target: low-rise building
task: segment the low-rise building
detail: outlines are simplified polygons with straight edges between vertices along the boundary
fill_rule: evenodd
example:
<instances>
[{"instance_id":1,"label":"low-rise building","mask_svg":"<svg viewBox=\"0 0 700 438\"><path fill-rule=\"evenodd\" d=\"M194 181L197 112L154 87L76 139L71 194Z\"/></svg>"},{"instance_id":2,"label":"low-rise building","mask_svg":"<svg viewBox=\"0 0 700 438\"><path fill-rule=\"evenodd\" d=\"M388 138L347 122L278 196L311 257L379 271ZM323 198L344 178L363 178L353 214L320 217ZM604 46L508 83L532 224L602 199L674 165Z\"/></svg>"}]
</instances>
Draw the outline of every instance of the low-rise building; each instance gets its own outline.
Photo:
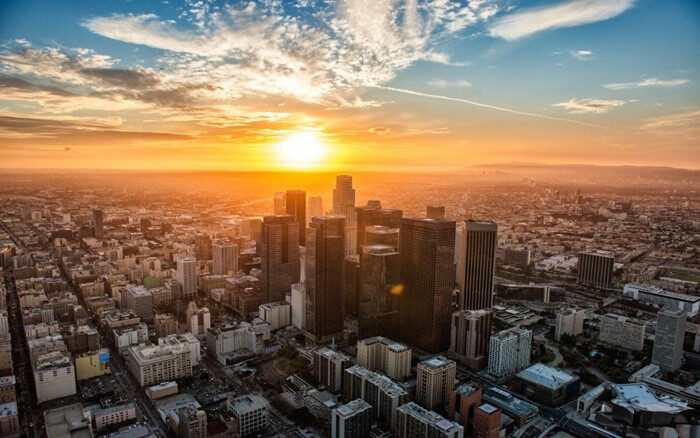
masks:
<instances>
[{"instance_id":1,"label":"low-rise building","mask_svg":"<svg viewBox=\"0 0 700 438\"><path fill-rule=\"evenodd\" d=\"M5 437L19 437L21 434L18 414L17 403L14 401L0 404L0 436Z\"/></svg>"},{"instance_id":2,"label":"low-rise building","mask_svg":"<svg viewBox=\"0 0 700 438\"><path fill-rule=\"evenodd\" d=\"M275 330L291 325L291 304L286 302L273 302L271 303L266 303L259 306L259 317L270 324L270 329Z\"/></svg>"},{"instance_id":3,"label":"low-rise building","mask_svg":"<svg viewBox=\"0 0 700 438\"><path fill-rule=\"evenodd\" d=\"M514 385L515 390L529 399L549 406L558 407L578 397L580 386L580 380L576 377L568 374L560 370L538 363L516 374Z\"/></svg>"},{"instance_id":4,"label":"low-rise building","mask_svg":"<svg viewBox=\"0 0 700 438\"><path fill-rule=\"evenodd\" d=\"M690 295L678 292L668 291L652 285L639 284L635 283L626 283L623 288L623 294L628 297L637 300L646 301L668 309L681 309L685 311L689 317L697 316L700 311L700 296Z\"/></svg>"},{"instance_id":5,"label":"low-rise building","mask_svg":"<svg viewBox=\"0 0 700 438\"><path fill-rule=\"evenodd\" d=\"M96 430L100 430L110 426L116 425L128 422L136 419L136 406L132 403L123 404L99 409L92 412L93 422Z\"/></svg>"},{"instance_id":6,"label":"low-rise building","mask_svg":"<svg viewBox=\"0 0 700 438\"><path fill-rule=\"evenodd\" d=\"M239 437L250 436L265 431L269 424L269 402L263 397L256 394L250 394L230 399L227 402L227 407L232 416L232 422L230 430L233 432L233 436Z\"/></svg>"},{"instance_id":7,"label":"low-rise building","mask_svg":"<svg viewBox=\"0 0 700 438\"><path fill-rule=\"evenodd\" d=\"M85 411L80 403L77 403L65 406L54 409L44 411L44 422L47 438L93 438L89 413Z\"/></svg>"},{"instance_id":8,"label":"low-rise building","mask_svg":"<svg viewBox=\"0 0 700 438\"><path fill-rule=\"evenodd\" d=\"M54 351L49 353L38 356L34 368L34 377L37 399L39 403L76 394L76 380L74 364L70 356L63 352L58 351Z\"/></svg>"},{"instance_id":9,"label":"low-rise building","mask_svg":"<svg viewBox=\"0 0 700 438\"><path fill-rule=\"evenodd\" d=\"M173 345L143 345L130 347L128 362L131 371L142 386L150 386L157 383L182 378L192 375L193 366L191 357L191 352L189 346L183 343L177 343Z\"/></svg>"},{"instance_id":10,"label":"low-rise building","mask_svg":"<svg viewBox=\"0 0 700 438\"><path fill-rule=\"evenodd\" d=\"M79 380L88 379L110 373L110 367L109 363L110 359L109 349L103 348L101 349L76 355L75 360L76 379Z\"/></svg>"},{"instance_id":11,"label":"low-rise building","mask_svg":"<svg viewBox=\"0 0 700 438\"><path fill-rule=\"evenodd\" d=\"M150 400L156 400L161 398L170 396L178 393L178 386L177 382L173 381L169 381L167 382L163 382L159 384L148 387L145 391Z\"/></svg>"}]
</instances>

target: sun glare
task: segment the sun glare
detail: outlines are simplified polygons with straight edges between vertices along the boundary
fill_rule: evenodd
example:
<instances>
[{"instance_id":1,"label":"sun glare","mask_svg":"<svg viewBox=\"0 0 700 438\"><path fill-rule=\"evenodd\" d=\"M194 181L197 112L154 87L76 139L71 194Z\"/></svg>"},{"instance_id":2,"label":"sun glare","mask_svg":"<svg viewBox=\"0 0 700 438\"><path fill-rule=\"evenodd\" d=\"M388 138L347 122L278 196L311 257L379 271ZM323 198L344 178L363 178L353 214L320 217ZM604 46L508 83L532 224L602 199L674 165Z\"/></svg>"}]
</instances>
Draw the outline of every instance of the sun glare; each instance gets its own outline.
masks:
<instances>
[{"instance_id":1,"label":"sun glare","mask_svg":"<svg viewBox=\"0 0 700 438\"><path fill-rule=\"evenodd\" d=\"M302 131L290 135L280 142L276 144L276 152L283 166L299 169L306 169L318 166L325 152L326 147L317 132L309 131Z\"/></svg>"}]
</instances>

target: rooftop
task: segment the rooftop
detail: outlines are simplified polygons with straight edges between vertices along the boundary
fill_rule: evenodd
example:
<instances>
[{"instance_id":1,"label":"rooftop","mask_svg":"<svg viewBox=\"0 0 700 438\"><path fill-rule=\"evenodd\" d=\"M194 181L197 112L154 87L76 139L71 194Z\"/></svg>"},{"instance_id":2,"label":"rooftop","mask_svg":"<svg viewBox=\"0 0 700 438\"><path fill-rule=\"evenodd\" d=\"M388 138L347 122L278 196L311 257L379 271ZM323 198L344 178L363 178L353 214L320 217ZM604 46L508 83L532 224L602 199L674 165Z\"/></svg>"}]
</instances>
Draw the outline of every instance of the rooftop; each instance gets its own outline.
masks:
<instances>
[{"instance_id":1,"label":"rooftop","mask_svg":"<svg viewBox=\"0 0 700 438\"><path fill-rule=\"evenodd\" d=\"M577 378L557 369L538 363L527 368L517 374L517 377L551 389L556 389L577 379Z\"/></svg>"},{"instance_id":2,"label":"rooftop","mask_svg":"<svg viewBox=\"0 0 700 438\"><path fill-rule=\"evenodd\" d=\"M372 406L362 399L355 399L344 405L338 407L333 410L337 412L344 417L348 417L372 408Z\"/></svg>"},{"instance_id":3,"label":"rooftop","mask_svg":"<svg viewBox=\"0 0 700 438\"><path fill-rule=\"evenodd\" d=\"M629 383L627 384L614 384L610 387L618 394L612 401L612 403L632 411L638 410L654 412L662 412L676 414L689 408L686 402L671 396L657 396L646 384L640 383Z\"/></svg>"},{"instance_id":4,"label":"rooftop","mask_svg":"<svg viewBox=\"0 0 700 438\"><path fill-rule=\"evenodd\" d=\"M442 356L436 356L423 361L418 365L424 365L429 367L436 368L447 366L455 363L455 362Z\"/></svg>"},{"instance_id":5,"label":"rooftop","mask_svg":"<svg viewBox=\"0 0 700 438\"><path fill-rule=\"evenodd\" d=\"M495 412L498 411L498 408L494 407L494 406L487 403L481 404L478 408L483 411L490 414Z\"/></svg>"}]
</instances>

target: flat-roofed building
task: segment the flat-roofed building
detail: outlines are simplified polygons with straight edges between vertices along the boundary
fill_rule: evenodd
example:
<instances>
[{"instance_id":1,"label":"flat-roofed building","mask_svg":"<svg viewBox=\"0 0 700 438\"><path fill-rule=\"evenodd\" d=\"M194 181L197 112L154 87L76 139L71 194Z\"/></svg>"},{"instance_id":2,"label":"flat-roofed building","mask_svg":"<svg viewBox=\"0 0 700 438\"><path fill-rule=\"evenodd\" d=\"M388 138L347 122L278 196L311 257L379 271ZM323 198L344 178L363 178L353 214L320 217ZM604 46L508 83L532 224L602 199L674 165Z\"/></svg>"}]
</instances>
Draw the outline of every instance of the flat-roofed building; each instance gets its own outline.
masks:
<instances>
[{"instance_id":1,"label":"flat-roofed building","mask_svg":"<svg viewBox=\"0 0 700 438\"><path fill-rule=\"evenodd\" d=\"M488 370L490 374L499 377L505 376L521 370L529 366L531 353L532 331L519 328L512 328L500 332L492 336L490 340Z\"/></svg>"},{"instance_id":2,"label":"flat-roofed building","mask_svg":"<svg viewBox=\"0 0 700 438\"><path fill-rule=\"evenodd\" d=\"M104 375L110 373L110 354L108 349L104 348L101 349L75 355L75 361L76 379L79 380L87 379Z\"/></svg>"},{"instance_id":3,"label":"flat-roofed building","mask_svg":"<svg viewBox=\"0 0 700 438\"><path fill-rule=\"evenodd\" d=\"M232 430L235 436L250 436L264 431L268 428L269 422L269 402L262 396L255 394L250 394L242 396L228 399L227 403L227 407L232 416Z\"/></svg>"},{"instance_id":4,"label":"flat-roofed building","mask_svg":"<svg viewBox=\"0 0 700 438\"><path fill-rule=\"evenodd\" d=\"M623 288L623 295L636 300L646 301L669 309L681 309L685 311L689 317L693 317L700 313L700 296L696 296L667 290L651 285L632 283L626 283Z\"/></svg>"},{"instance_id":5,"label":"flat-roofed building","mask_svg":"<svg viewBox=\"0 0 700 438\"><path fill-rule=\"evenodd\" d=\"M275 302L262 304L259 308L259 317L270 324L270 330L276 330L280 328L286 327L291 324L291 304L285 301Z\"/></svg>"},{"instance_id":6,"label":"flat-roofed building","mask_svg":"<svg viewBox=\"0 0 700 438\"><path fill-rule=\"evenodd\" d=\"M578 259L578 283L601 288L609 288L612 283L614 260L613 254L599 251L580 252Z\"/></svg>"},{"instance_id":7,"label":"flat-roofed building","mask_svg":"<svg viewBox=\"0 0 700 438\"><path fill-rule=\"evenodd\" d=\"M16 380L14 375L10 376L0 377L0 404L9 402L16 401Z\"/></svg>"},{"instance_id":8,"label":"flat-roofed building","mask_svg":"<svg viewBox=\"0 0 700 438\"><path fill-rule=\"evenodd\" d=\"M449 419L462 425L467 430L471 430L472 414L474 407L481 404L482 391L480 386L473 383L465 383L450 391L449 400L447 408L448 418Z\"/></svg>"},{"instance_id":9,"label":"flat-roofed building","mask_svg":"<svg viewBox=\"0 0 700 438\"><path fill-rule=\"evenodd\" d=\"M331 438L361 438L369 436L371 425L371 414L372 406L361 399L356 399L347 403L332 410L331 417Z\"/></svg>"},{"instance_id":10,"label":"flat-roofed building","mask_svg":"<svg viewBox=\"0 0 700 438\"><path fill-rule=\"evenodd\" d=\"M562 335L577 336L583 332L583 325L585 317L585 312L583 309L573 308L567 308L561 310L556 313L555 328L555 339L559 341Z\"/></svg>"},{"instance_id":11,"label":"flat-roofed building","mask_svg":"<svg viewBox=\"0 0 700 438\"><path fill-rule=\"evenodd\" d=\"M420 362L417 367L416 401L423 406L429 409L443 406L448 402L450 393L453 389L455 384L456 370L456 363L442 356L436 356Z\"/></svg>"},{"instance_id":12,"label":"flat-roofed building","mask_svg":"<svg viewBox=\"0 0 700 438\"><path fill-rule=\"evenodd\" d=\"M473 430L472 436L475 438L498 438L500 433L501 411L497 408L487 403L474 407Z\"/></svg>"},{"instance_id":13,"label":"flat-roofed building","mask_svg":"<svg viewBox=\"0 0 700 438\"><path fill-rule=\"evenodd\" d=\"M410 348L403 344L395 342L390 339L378 336L357 341L357 360L358 364L373 371L379 371L385 374L392 379L403 380L411 375L411 361L412 353Z\"/></svg>"},{"instance_id":14,"label":"flat-roofed building","mask_svg":"<svg viewBox=\"0 0 700 438\"><path fill-rule=\"evenodd\" d=\"M189 346L183 343L178 343L174 345L144 345L129 347L129 353L128 364L133 374L142 386L149 386L161 382L187 377L192 375L193 365Z\"/></svg>"},{"instance_id":15,"label":"flat-roofed building","mask_svg":"<svg viewBox=\"0 0 700 438\"><path fill-rule=\"evenodd\" d=\"M93 434L91 428L91 423L89 413L85 411L80 403L77 403L53 409L44 411L44 422L47 438L92 438Z\"/></svg>"},{"instance_id":16,"label":"flat-roofed building","mask_svg":"<svg viewBox=\"0 0 700 438\"><path fill-rule=\"evenodd\" d=\"M148 387L145 391L150 400L155 400L176 394L178 393L178 386L177 382L173 381L167 381Z\"/></svg>"},{"instance_id":17,"label":"flat-roofed building","mask_svg":"<svg viewBox=\"0 0 700 438\"><path fill-rule=\"evenodd\" d=\"M336 392L342 390L343 376L343 372L347 367L351 365L350 357L346 355L329 348L324 347L314 352L313 361L313 374L320 383L325 385L332 391Z\"/></svg>"},{"instance_id":18,"label":"flat-roofed building","mask_svg":"<svg viewBox=\"0 0 700 438\"><path fill-rule=\"evenodd\" d=\"M152 322L154 317L154 313L153 309L154 305L154 301L153 296L150 291L143 286L135 286L132 285L128 286L124 295L124 300L126 308L131 309L145 322Z\"/></svg>"},{"instance_id":19,"label":"flat-roofed building","mask_svg":"<svg viewBox=\"0 0 700 438\"><path fill-rule=\"evenodd\" d=\"M0 404L0 436L13 438L21 435L17 404L15 401Z\"/></svg>"},{"instance_id":20,"label":"flat-roofed building","mask_svg":"<svg viewBox=\"0 0 700 438\"><path fill-rule=\"evenodd\" d=\"M474 370L480 370L486 367L488 356L488 350L491 333L491 323L492 311L489 309L480 309L478 310L461 310L452 314L451 333L451 341L448 354L451 358L464 365Z\"/></svg>"},{"instance_id":21,"label":"flat-roofed building","mask_svg":"<svg viewBox=\"0 0 700 438\"><path fill-rule=\"evenodd\" d=\"M74 364L70 356L66 352L56 351L39 355L35 361L34 370L34 377L37 399L39 403L76 394L76 380Z\"/></svg>"},{"instance_id":22,"label":"flat-roofed building","mask_svg":"<svg viewBox=\"0 0 700 438\"><path fill-rule=\"evenodd\" d=\"M381 424L389 429L394 429L396 425L398 407L409 401L410 395L406 388L399 385L386 376L369 370L359 365L355 365L345 369L343 380L343 395L345 399L354 399L361 398L372 406L372 416Z\"/></svg>"},{"instance_id":23,"label":"flat-roofed building","mask_svg":"<svg viewBox=\"0 0 700 438\"><path fill-rule=\"evenodd\" d=\"M612 313L609 313L604 315L600 316L599 327L599 340L603 342L624 348L637 351L642 351L646 332L646 324L640 320Z\"/></svg>"},{"instance_id":24,"label":"flat-roofed building","mask_svg":"<svg viewBox=\"0 0 700 438\"><path fill-rule=\"evenodd\" d=\"M132 421L132 420L136 419L136 407L134 403L127 403L125 404L111 406L94 410L92 413L93 422L96 430L100 430L112 426Z\"/></svg>"},{"instance_id":25,"label":"flat-roofed building","mask_svg":"<svg viewBox=\"0 0 700 438\"><path fill-rule=\"evenodd\" d=\"M538 363L518 373L514 381L514 387L516 391L522 394L529 399L549 406L558 407L578 397L580 386L580 380L576 377L568 374L560 370Z\"/></svg>"},{"instance_id":26,"label":"flat-roofed building","mask_svg":"<svg viewBox=\"0 0 700 438\"><path fill-rule=\"evenodd\" d=\"M682 365L684 336L685 335L687 314L683 309L664 309L658 312L652 355L652 364L658 365L662 371L667 372L675 371Z\"/></svg>"},{"instance_id":27,"label":"flat-roofed building","mask_svg":"<svg viewBox=\"0 0 700 438\"><path fill-rule=\"evenodd\" d=\"M448 420L436 413L426 409L410 401L398 408L398 413L397 428L395 432L395 436L401 438L425 437L446 438L463 438L464 434L464 428L458 424Z\"/></svg>"}]
</instances>

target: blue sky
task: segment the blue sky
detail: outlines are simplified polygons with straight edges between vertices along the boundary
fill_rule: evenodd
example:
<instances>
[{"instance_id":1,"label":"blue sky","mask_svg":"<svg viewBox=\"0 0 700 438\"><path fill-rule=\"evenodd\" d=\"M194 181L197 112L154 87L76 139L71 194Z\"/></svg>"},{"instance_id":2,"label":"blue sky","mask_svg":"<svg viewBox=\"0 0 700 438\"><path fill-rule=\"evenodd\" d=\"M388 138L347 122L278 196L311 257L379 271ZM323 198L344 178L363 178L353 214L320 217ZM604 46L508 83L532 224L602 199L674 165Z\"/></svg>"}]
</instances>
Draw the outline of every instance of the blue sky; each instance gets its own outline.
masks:
<instances>
[{"instance_id":1,"label":"blue sky","mask_svg":"<svg viewBox=\"0 0 700 438\"><path fill-rule=\"evenodd\" d=\"M265 146L299 130L312 130L334 149L336 165L363 167L391 161L410 168L417 159L431 169L452 168L485 162L516 161L650 164L699 168L700 3L696 1L627 0L509 1L386 0L290 1L261 0L256 2L56 1L1 2L0 7L0 145L10 167L32 164L32 154L46 153L61 167L95 166L95 158L119 151L114 144L142 154L143 166L152 166L167 154L166 167L211 167L224 156L227 168L265 168ZM123 157L115 165L132 167ZM408 145L415 147L409 155L402 151ZM92 143L104 143L97 152Z\"/></svg>"}]
</instances>

